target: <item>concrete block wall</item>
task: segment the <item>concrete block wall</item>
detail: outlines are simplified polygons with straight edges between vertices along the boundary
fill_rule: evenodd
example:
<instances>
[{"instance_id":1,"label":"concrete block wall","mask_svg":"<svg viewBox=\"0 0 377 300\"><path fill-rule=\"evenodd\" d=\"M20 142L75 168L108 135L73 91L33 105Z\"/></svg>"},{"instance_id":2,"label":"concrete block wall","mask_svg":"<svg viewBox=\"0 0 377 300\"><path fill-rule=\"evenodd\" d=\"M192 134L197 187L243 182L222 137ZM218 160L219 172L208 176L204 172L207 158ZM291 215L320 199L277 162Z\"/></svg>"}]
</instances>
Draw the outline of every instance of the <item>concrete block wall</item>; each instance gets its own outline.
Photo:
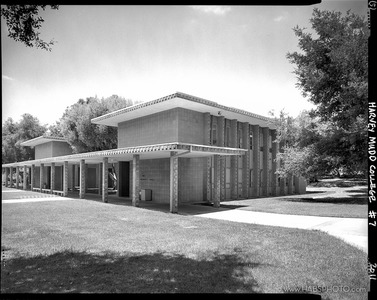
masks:
<instances>
[{"instance_id":1,"label":"concrete block wall","mask_svg":"<svg viewBox=\"0 0 377 300\"><path fill-rule=\"evenodd\" d=\"M250 134L253 135L253 149L249 151L249 158L237 157L225 157L221 169L223 181L220 191L224 199L236 199L248 197L270 196L274 193L279 194L280 190L288 190L283 181L280 187L273 188L274 177L272 173L273 168L272 139L270 130L261 127L241 123L235 120L229 120L222 117L212 116L207 113L201 113L183 108L176 108L119 124L118 133L118 147L124 147L172 142L180 142L209 145L215 140L225 146L235 147L250 148ZM181 202L196 201L209 201L213 187L213 166L212 159L202 158L198 160L179 157L179 198ZM140 171L141 189L152 189L152 199L157 202L167 202L169 198L169 160L140 160ZM132 176L130 176L131 184L132 186ZM294 181L294 190L298 190L295 186ZM257 158L252 154L257 154Z\"/></svg>"},{"instance_id":2,"label":"concrete block wall","mask_svg":"<svg viewBox=\"0 0 377 300\"><path fill-rule=\"evenodd\" d=\"M178 139L178 108L173 109L135 119L118 124L118 148L136 146L156 144L171 142L176 142Z\"/></svg>"},{"instance_id":3,"label":"concrete block wall","mask_svg":"<svg viewBox=\"0 0 377 300\"><path fill-rule=\"evenodd\" d=\"M46 143L38 145L35 146L35 159L40 159L45 158L52 157L52 144L53 143L50 142Z\"/></svg>"},{"instance_id":4,"label":"concrete block wall","mask_svg":"<svg viewBox=\"0 0 377 300\"><path fill-rule=\"evenodd\" d=\"M72 154L72 150L68 143L64 142L59 142L51 141L53 142L49 142L35 146L35 159L40 159L44 158L53 157Z\"/></svg>"},{"instance_id":5,"label":"concrete block wall","mask_svg":"<svg viewBox=\"0 0 377 300\"><path fill-rule=\"evenodd\" d=\"M180 142L198 144L205 144L204 137L204 114L194 111L182 108L176 108L161 112L125 122L119 124L118 129L118 148L145 145L158 144L172 142Z\"/></svg>"},{"instance_id":6,"label":"concrete block wall","mask_svg":"<svg viewBox=\"0 0 377 300\"><path fill-rule=\"evenodd\" d=\"M180 203L185 202L199 202L203 201L203 190L205 187L204 182L204 178L206 175L206 168L205 168L207 160L206 158L184 158L184 156L179 158L178 166L179 170L178 172L179 176L178 188L179 200Z\"/></svg>"},{"instance_id":7,"label":"concrete block wall","mask_svg":"<svg viewBox=\"0 0 377 300\"><path fill-rule=\"evenodd\" d=\"M204 114L194 111L182 108L178 108L178 137L177 141L180 142L196 144L206 144L205 139L204 132L203 127L204 129Z\"/></svg>"},{"instance_id":8,"label":"concrete block wall","mask_svg":"<svg viewBox=\"0 0 377 300\"><path fill-rule=\"evenodd\" d=\"M55 166L55 190L63 190L63 166Z\"/></svg>"},{"instance_id":9,"label":"concrete block wall","mask_svg":"<svg viewBox=\"0 0 377 300\"><path fill-rule=\"evenodd\" d=\"M39 166L35 166L34 175L34 187L39 188L40 188L40 168Z\"/></svg>"},{"instance_id":10,"label":"concrete block wall","mask_svg":"<svg viewBox=\"0 0 377 300\"><path fill-rule=\"evenodd\" d=\"M179 178L178 185L179 201L180 203L189 202L199 202L203 201L203 189L205 188L203 179L205 175L205 166L206 158L188 158L180 157L178 163L178 170ZM152 201L159 203L169 203L170 173L170 159L152 159L150 160L140 160L140 183L141 189L148 189L152 190ZM132 188L132 174L130 177L130 188ZM132 172L132 162L129 166Z\"/></svg>"},{"instance_id":11,"label":"concrete block wall","mask_svg":"<svg viewBox=\"0 0 377 300\"><path fill-rule=\"evenodd\" d=\"M72 154L72 149L68 143L64 142L53 142L55 141L51 142L52 150L52 156L54 157L59 156L68 155Z\"/></svg>"},{"instance_id":12,"label":"concrete block wall","mask_svg":"<svg viewBox=\"0 0 377 300\"><path fill-rule=\"evenodd\" d=\"M156 202L160 202L169 203L170 174L170 161L168 157L163 159L140 160L140 183L141 189L152 189L152 201ZM131 179L131 189L132 187L132 177ZM132 172L132 163L130 168Z\"/></svg>"},{"instance_id":13,"label":"concrete block wall","mask_svg":"<svg viewBox=\"0 0 377 300\"><path fill-rule=\"evenodd\" d=\"M98 188L97 181L97 170L96 165L88 165L87 168L87 176L86 181L87 179L86 187L89 188Z\"/></svg>"}]
</instances>

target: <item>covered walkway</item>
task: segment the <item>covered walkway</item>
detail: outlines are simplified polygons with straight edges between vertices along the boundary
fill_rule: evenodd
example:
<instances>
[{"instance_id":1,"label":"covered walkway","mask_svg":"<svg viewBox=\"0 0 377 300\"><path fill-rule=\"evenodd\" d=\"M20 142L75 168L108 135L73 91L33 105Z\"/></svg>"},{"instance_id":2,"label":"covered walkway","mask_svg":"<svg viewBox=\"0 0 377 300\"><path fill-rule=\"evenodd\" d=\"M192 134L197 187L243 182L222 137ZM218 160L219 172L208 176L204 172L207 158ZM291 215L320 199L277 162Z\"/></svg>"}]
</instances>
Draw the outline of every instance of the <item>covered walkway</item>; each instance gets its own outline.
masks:
<instances>
[{"instance_id":1,"label":"covered walkway","mask_svg":"<svg viewBox=\"0 0 377 300\"><path fill-rule=\"evenodd\" d=\"M5 186L20 188L22 183L23 190L28 189L28 180L31 190L67 197L72 196L82 199L93 197L107 203L110 197L108 184L109 168L109 163L132 162L132 191L129 201L134 206L140 206L140 160L168 158L170 162L170 174L169 209L172 213L178 213L178 161L180 157L190 158L207 157L214 157L214 184L212 196L212 201L215 207L220 207L220 162L226 156L240 156L246 153L245 149L190 144L177 142L162 144L122 148L46 158L2 165L5 176ZM98 187L97 197L87 192L87 169L89 165L96 166L96 179ZM7 178L13 178L14 170L16 175L15 183ZM74 194L75 186L78 181L78 194ZM126 203L128 198L117 197ZM20 169L24 175L20 180Z\"/></svg>"}]
</instances>

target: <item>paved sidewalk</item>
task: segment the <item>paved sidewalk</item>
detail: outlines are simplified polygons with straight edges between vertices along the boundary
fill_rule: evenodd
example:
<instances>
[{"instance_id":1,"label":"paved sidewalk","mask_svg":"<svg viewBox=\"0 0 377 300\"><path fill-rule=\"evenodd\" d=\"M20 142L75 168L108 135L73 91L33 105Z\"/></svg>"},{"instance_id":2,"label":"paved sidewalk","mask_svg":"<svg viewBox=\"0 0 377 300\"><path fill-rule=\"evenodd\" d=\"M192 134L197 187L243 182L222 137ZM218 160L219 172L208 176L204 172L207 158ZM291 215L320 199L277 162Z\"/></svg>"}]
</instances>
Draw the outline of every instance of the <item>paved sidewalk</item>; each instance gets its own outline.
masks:
<instances>
[{"instance_id":1,"label":"paved sidewalk","mask_svg":"<svg viewBox=\"0 0 377 300\"><path fill-rule=\"evenodd\" d=\"M23 190L5 187L2 187L2 203L15 203L32 202L53 201L74 200L71 198L63 197L51 194L27 191Z\"/></svg>"},{"instance_id":2,"label":"paved sidewalk","mask_svg":"<svg viewBox=\"0 0 377 300\"><path fill-rule=\"evenodd\" d=\"M337 237L354 246L366 252L368 248L368 220L360 218L346 218L324 217L280 214L249 211L239 209L233 209L197 215L199 217L226 220L236 222L274 226L312 230L320 230Z\"/></svg>"}]
</instances>

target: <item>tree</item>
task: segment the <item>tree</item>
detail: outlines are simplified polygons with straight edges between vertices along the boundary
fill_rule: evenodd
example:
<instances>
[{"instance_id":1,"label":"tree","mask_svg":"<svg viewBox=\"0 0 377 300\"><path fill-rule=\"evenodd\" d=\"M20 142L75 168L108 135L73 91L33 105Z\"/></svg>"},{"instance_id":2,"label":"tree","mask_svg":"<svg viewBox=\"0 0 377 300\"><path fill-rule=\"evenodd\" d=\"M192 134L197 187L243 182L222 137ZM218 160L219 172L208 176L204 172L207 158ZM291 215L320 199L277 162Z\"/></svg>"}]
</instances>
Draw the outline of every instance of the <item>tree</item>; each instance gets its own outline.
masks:
<instances>
[{"instance_id":1,"label":"tree","mask_svg":"<svg viewBox=\"0 0 377 300\"><path fill-rule=\"evenodd\" d=\"M59 121L56 121L55 124L49 126L47 132L45 133L51 136L58 137L63 137L63 135L61 131L61 125Z\"/></svg>"},{"instance_id":2,"label":"tree","mask_svg":"<svg viewBox=\"0 0 377 300\"><path fill-rule=\"evenodd\" d=\"M40 8L45 11L46 5L7 5L1 8L1 16L5 19L8 29L8 36L16 41L22 42L29 47L35 47L50 51L51 51L51 46L55 43L52 39L49 43L44 41L39 37L40 33L38 30L40 29L44 20L43 18L38 16ZM58 9L59 5L50 5L50 9Z\"/></svg>"},{"instance_id":3,"label":"tree","mask_svg":"<svg viewBox=\"0 0 377 300\"><path fill-rule=\"evenodd\" d=\"M100 101L97 97L90 97L85 99L80 99L74 104L67 108L59 122L60 132L70 145L72 148L74 153L78 153L111 149L117 148L117 128L104 125L91 124L91 119L122 108L133 105L133 101L116 95L113 95L105 99L103 97ZM109 172L115 189L117 185L117 177L113 163Z\"/></svg>"},{"instance_id":4,"label":"tree","mask_svg":"<svg viewBox=\"0 0 377 300\"><path fill-rule=\"evenodd\" d=\"M32 139L42 135L46 132L46 127L40 124L39 120L31 115L26 113L22 115L22 117L19 123L15 123L12 118L8 118L4 123L2 127L2 163L8 163L34 159L34 150L29 147L24 147L20 145L24 141Z\"/></svg>"},{"instance_id":5,"label":"tree","mask_svg":"<svg viewBox=\"0 0 377 300\"><path fill-rule=\"evenodd\" d=\"M316 109L310 112L311 121L303 127L302 123L296 130L298 134L295 143L287 145L296 147L296 154L300 153L308 159L311 152L311 163L317 164L311 173L323 174L333 172L339 176L342 172L354 174L365 169L367 158L367 154L365 150L367 146L368 60L368 42L369 30L364 18L348 11L344 17L340 12L321 11L315 8L310 22L314 33L307 33L304 28L295 27L294 32L299 40L298 44L301 51L287 54L288 61L296 65L294 72L297 76L297 86L301 89L303 96L316 105ZM293 149L285 149L287 153L285 159L293 159Z\"/></svg>"},{"instance_id":6,"label":"tree","mask_svg":"<svg viewBox=\"0 0 377 300\"><path fill-rule=\"evenodd\" d=\"M356 120L352 127L355 133L351 135L343 129L329 121L321 121L320 117L314 115L310 112L306 111L301 112L295 119L282 111L278 117L272 116L275 117L275 124L277 128L277 137L275 141L281 144L281 152L277 154L277 159L281 161L280 167L278 168L277 173L280 177L286 177L290 175L302 176L311 181L315 181L318 177L326 175L354 175L366 169L366 160L363 154L364 150L362 141L364 140L363 133L359 128L363 126L360 118Z\"/></svg>"},{"instance_id":7,"label":"tree","mask_svg":"<svg viewBox=\"0 0 377 300\"><path fill-rule=\"evenodd\" d=\"M17 131L17 124L15 124L12 118L8 118L4 123L2 127L2 164L16 161L16 155L14 150L14 146L16 142L15 139L15 135Z\"/></svg>"},{"instance_id":8,"label":"tree","mask_svg":"<svg viewBox=\"0 0 377 300\"><path fill-rule=\"evenodd\" d=\"M302 91L303 97L309 97L309 101L317 105L315 112L322 120L334 122L340 127L348 131L357 117L367 120L367 108L368 97L367 93L368 85L368 40L369 32L367 23L362 17L348 11L344 17L340 12L321 11L315 8L310 22L316 37L297 26L293 30L299 41L299 47L303 53L294 52L287 54L288 61L296 65L295 71L298 81L297 85Z\"/></svg>"},{"instance_id":9,"label":"tree","mask_svg":"<svg viewBox=\"0 0 377 300\"><path fill-rule=\"evenodd\" d=\"M316 166L314 163L315 157L315 152L312 144L315 139L314 134L311 130L312 121L307 111L303 111L296 119L292 117L287 113L281 110L278 117L275 116L275 112L271 110L270 114L274 120L273 122L277 129L277 133L275 141L280 145L280 150L277 155L277 159L280 163L276 173L280 178L285 178L291 175L300 176L304 177L310 181L314 181L318 174Z\"/></svg>"},{"instance_id":10,"label":"tree","mask_svg":"<svg viewBox=\"0 0 377 300\"><path fill-rule=\"evenodd\" d=\"M60 120L60 125L61 133L70 145L75 153L105 150L117 148L117 128L101 125L92 124L91 119L122 108L132 105L132 101L114 95L108 98L99 100L97 97L90 97L85 99L79 99L78 102L68 107Z\"/></svg>"}]
</instances>

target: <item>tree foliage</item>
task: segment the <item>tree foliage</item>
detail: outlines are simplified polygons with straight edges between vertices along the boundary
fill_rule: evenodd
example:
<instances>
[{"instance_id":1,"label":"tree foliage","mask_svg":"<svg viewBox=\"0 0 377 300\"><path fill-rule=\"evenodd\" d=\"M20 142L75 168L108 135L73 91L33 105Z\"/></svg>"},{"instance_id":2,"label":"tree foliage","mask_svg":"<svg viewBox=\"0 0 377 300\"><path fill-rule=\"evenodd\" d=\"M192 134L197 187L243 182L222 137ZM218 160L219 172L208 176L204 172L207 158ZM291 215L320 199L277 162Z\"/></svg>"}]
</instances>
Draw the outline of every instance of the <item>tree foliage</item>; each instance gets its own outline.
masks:
<instances>
[{"instance_id":1,"label":"tree foliage","mask_svg":"<svg viewBox=\"0 0 377 300\"><path fill-rule=\"evenodd\" d=\"M20 122L14 122L12 118L8 118L2 125L2 164L16 162L34 159L34 152L33 148L20 146L21 142L35 138L42 135L46 132L47 128L45 126L41 125L38 119L27 113L22 115Z\"/></svg>"},{"instance_id":2,"label":"tree foliage","mask_svg":"<svg viewBox=\"0 0 377 300\"><path fill-rule=\"evenodd\" d=\"M41 27L44 20L42 17L38 16L40 9L45 10L47 5L7 5L1 8L1 16L5 19L8 29L8 36L16 41L23 43L29 47L35 47L50 51L51 51L51 46L55 43L52 39L50 42L43 41L39 36L40 34L39 30ZM50 5L50 9L58 9L59 5Z\"/></svg>"},{"instance_id":3,"label":"tree foliage","mask_svg":"<svg viewBox=\"0 0 377 300\"><path fill-rule=\"evenodd\" d=\"M85 99L79 99L78 102L68 107L60 120L60 129L63 136L71 146L75 154L78 153L111 149L117 148L117 128L103 125L92 124L91 119L122 108L132 105L132 100L125 99L116 95L101 100L96 97L90 97Z\"/></svg>"},{"instance_id":4,"label":"tree foliage","mask_svg":"<svg viewBox=\"0 0 377 300\"><path fill-rule=\"evenodd\" d=\"M315 113L323 120L332 122L348 131L357 117L367 120L367 108L368 97L367 93L368 85L368 40L369 32L367 24L364 18L348 11L344 17L340 12L321 11L314 8L310 21L314 34L305 32L305 28L294 27L294 32L299 40L298 44L301 52L288 53L287 57L290 62L296 65L295 71L298 81L297 85L302 91L303 97L308 97L309 101L317 105Z\"/></svg>"},{"instance_id":5,"label":"tree foliage","mask_svg":"<svg viewBox=\"0 0 377 300\"><path fill-rule=\"evenodd\" d=\"M329 121L322 121L319 117L314 115L308 111L303 111L295 118L291 117L283 111L275 119L275 124L277 128L277 135L276 142L280 143L282 151L276 157L282 162L276 173L283 178L289 175L303 176L310 181L315 181L319 176L332 175L340 176L344 174L351 175L355 175L366 169L367 159L365 151L366 143L365 132L360 129L364 126L362 118L357 118L351 128L354 133L352 134Z\"/></svg>"},{"instance_id":6,"label":"tree foliage","mask_svg":"<svg viewBox=\"0 0 377 300\"><path fill-rule=\"evenodd\" d=\"M288 60L296 66L294 71L298 81L297 85L301 90L303 95L317 107L310 112L304 112L294 119L283 112L275 120L278 130L277 141L284 145L278 157L283 162L277 173L281 176L291 174L303 176L310 180L323 175L357 174L366 169L367 157L366 148L367 141L368 63L368 38L369 32L367 24L363 18L348 11L344 16L339 12L321 11L315 8L310 22L312 26L313 32L307 32L305 28L294 27L294 32L298 39L298 44L301 51L287 54Z\"/></svg>"}]
</instances>

